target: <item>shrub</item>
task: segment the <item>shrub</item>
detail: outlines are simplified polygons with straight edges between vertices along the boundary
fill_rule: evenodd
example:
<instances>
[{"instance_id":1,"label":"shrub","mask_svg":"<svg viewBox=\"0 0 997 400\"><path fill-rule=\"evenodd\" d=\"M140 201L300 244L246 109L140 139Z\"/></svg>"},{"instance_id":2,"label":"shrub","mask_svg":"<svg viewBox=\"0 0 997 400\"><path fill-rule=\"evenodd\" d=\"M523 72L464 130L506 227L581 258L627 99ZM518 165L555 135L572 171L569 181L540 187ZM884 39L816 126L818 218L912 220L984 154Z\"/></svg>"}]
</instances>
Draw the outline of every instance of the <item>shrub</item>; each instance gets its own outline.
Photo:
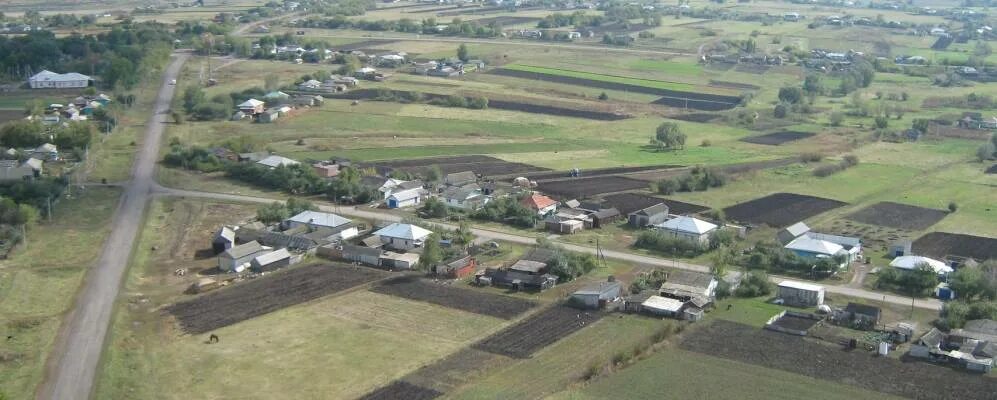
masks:
<instances>
[{"instance_id":1,"label":"shrub","mask_svg":"<svg viewBox=\"0 0 997 400\"><path fill-rule=\"evenodd\" d=\"M842 123L844 119L844 115L840 112L832 112L830 115L830 124L833 126L840 126Z\"/></svg>"},{"instance_id":2,"label":"shrub","mask_svg":"<svg viewBox=\"0 0 997 400\"><path fill-rule=\"evenodd\" d=\"M784 118L788 115L789 109L789 107L782 103L776 105L773 111L773 116L780 119Z\"/></svg>"},{"instance_id":3,"label":"shrub","mask_svg":"<svg viewBox=\"0 0 997 400\"><path fill-rule=\"evenodd\" d=\"M823 159L823 155L819 153L813 152L801 153L800 160L805 163L815 162L819 162Z\"/></svg>"},{"instance_id":4,"label":"shrub","mask_svg":"<svg viewBox=\"0 0 997 400\"><path fill-rule=\"evenodd\" d=\"M712 144L712 142L708 139L703 139L700 146L703 147L710 147Z\"/></svg>"},{"instance_id":5,"label":"shrub","mask_svg":"<svg viewBox=\"0 0 997 400\"><path fill-rule=\"evenodd\" d=\"M640 233L634 245L635 247L650 250L667 255L681 257L691 258L707 252L707 248L699 243L677 238L669 237L657 231L649 230Z\"/></svg>"},{"instance_id":6,"label":"shrub","mask_svg":"<svg viewBox=\"0 0 997 400\"><path fill-rule=\"evenodd\" d=\"M768 295L773 292L773 284L769 281L768 276L764 271L756 270L748 273L734 293L740 297L756 297Z\"/></svg>"},{"instance_id":7,"label":"shrub","mask_svg":"<svg viewBox=\"0 0 997 400\"><path fill-rule=\"evenodd\" d=\"M958 204L954 202L949 202L948 205L948 210L952 213L956 212L958 209Z\"/></svg>"}]
</instances>

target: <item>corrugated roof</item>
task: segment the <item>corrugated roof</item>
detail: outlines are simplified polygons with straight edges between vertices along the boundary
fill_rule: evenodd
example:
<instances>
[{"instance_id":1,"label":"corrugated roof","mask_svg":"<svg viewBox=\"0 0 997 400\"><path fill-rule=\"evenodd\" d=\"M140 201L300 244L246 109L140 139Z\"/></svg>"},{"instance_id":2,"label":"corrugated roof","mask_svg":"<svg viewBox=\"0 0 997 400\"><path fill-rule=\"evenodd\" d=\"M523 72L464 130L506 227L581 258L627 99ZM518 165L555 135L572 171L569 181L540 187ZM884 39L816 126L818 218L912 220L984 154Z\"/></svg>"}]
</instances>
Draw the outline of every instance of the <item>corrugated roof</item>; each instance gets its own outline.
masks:
<instances>
[{"instance_id":1,"label":"corrugated roof","mask_svg":"<svg viewBox=\"0 0 997 400\"><path fill-rule=\"evenodd\" d=\"M823 291L823 287L819 285L812 284L801 282L785 280L778 284L779 287L784 287L802 290L811 291Z\"/></svg>"},{"instance_id":2,"label":"corrugated roof","mask_svg":"<svg viewBox=\"0 0 997 400\"><path fill-rule=\"evenodd\" d=\"M250 255L262 251L263 249L260 243L255 241L251 241L240 245L234 246L225 251L223 254L224 255L231 258L236 259Z\"/></svg>"},{"instance_id":3,"label":"corrugated roof","mask_svg":"<svg viewBox=\"0 0 997 400\"><path fill-rule=\"evenodd\" d=\"M542 195L537 194L533 194L526 197L521 201L521 204L527 207L535 210L539 210L557 204L557 202L549 197Z\"/></svg>"},{"instance_id":4,"label":"corrugated roof","mask_svg":"<svg viewBox=\"0 0 997 400\"><path fill-rule=\"evenodd\" d=\"M788 243L785 247L786 249L806 252L824 255L833 256L843 251L844 250L842 246L828 241L815 239L808 236L801 236Z\"/></svg>"},{"instance_id":5,"label":"corrugated roof","mask_svg":"<svg viewBox=\"0 0 997 400\"><path fill-rule=\"evenodd\" d=\"M419 188L415 188L413 189L403 190L392 194L388 197L394 199L397 201L405 201L416 198L421 197L423 189Z\"/></svg>"},{"instance_id":6,"label":"corrugated roof","mask_svg":"<svg viewBox=\"0 0 997 400\"><path fill-rule=\"evenodd\" d=\"M290 254L286 248L283 248L261 255L253 259L253 261L256 265L263 266L288 258L290 258Z\"/></svg>"},{"instance_id":7,"label":"corrugated roof","mask_svg":"<svg viewBox=\"0 0 997 400\"><path fill-rule=\"evenodd\" d=\"M908 270L915 270L919 265L926 264L938 274L949 273L953 271L953 269L941 261L921 256L900 256L891 261L890 266L896 268Z\"/></svg>"},{"instance_id":8,"label":"corrugated roof","mask_svg":"<svg viewBox=\"0 0 997 400\"><path fill-rule=\"evenodd\" d=\"M643 308L672 312L678 312L684 304L682 301L675 299L658 296L651 296L641 304Z\"/></svg>"},{"instance_id":9,"label":"corrugated roof","mask_svg":"<svg viewBox=\"0 0 997 400\"><path fill-rule=\"evenodd\" d=\"M415 225L398 223L394 223L375 232L374 235L388 237L413 240L418 240L423 239L433 233L428 230Z\"/></svg>"},{"instance_id":10,"label":"corrugated roof","mask_svg":"<svg viewBox=\"0 0 997 400\"><path fill-rule=\"evenodd\" d=\"M259 164L274 168L282 165L287 166L299 164L298 161L277 155L271 155L257 162Z\"/></svg>"},{"instance_id":11,"label":"corrugated roof","mask_svg":"<svg viewBox=\"0 0 997 400\"><path fill-rule=\"evenodd\" d=\"M696 234L699 235L707 233L717 228L717 225L696 218L685 216L680 216L664 222L655 226L656 228L673 231Z\"/></svg>"},{"instance_id":12,"label":"corrugated roof","mask_svg":"<svg viewBox=\"0 0 997 400\"><path fill-rule=\"evenodd\" d=\"M508 268L511 270L525 272L529 273L534 274L545 268L548 265L544 262L533 261L527 260L519 260Z\"/></svg>"},{"instance_id":13,"label":"corrugated roof","mask_svg":"<svg viewBox=\"0 0 997 400\"><path fill-rule=\"evenodd\" d=\"M304 211L288 219L288 221L301 223L318 226L324 226L334 228L353 222L348 219L335 214L317 211L312 211Z\"/></svg>"},{"instance_id":14,"label":"corrugated roof","mask_svg":"<svg viewBox=\"0 0 997 400\"><path fill-rule=\"evenodd\" d=\"M659 203L634 212L633 214L644 215L650 216L662 214L667 214L669 211L669 207L664 203Z\"/></svg>"}]
</instances>

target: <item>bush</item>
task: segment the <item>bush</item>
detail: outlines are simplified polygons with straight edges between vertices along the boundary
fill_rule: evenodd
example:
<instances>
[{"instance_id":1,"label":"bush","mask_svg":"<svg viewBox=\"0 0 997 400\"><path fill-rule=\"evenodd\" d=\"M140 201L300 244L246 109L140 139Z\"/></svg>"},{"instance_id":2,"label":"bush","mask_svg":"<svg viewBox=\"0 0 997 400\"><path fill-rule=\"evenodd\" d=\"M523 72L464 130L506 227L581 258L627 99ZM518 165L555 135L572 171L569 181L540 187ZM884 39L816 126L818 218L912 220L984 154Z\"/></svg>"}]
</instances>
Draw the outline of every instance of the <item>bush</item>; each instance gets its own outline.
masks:
<instances>
[{"instance_id":1,"label":"bush","mask_svg":"<svg viewBox=\"0 0 997 400\"><path fill-rule=\"evenodd\" d=\"M709 147L713 144L712 143L709 139L703 139L701 142L700 146L703 147Z\"/></svg>"},{"instance_id":2,"label":"bush","mask_svg":"<svg viewBox=\"0 0 997 400\"><path fill-rule=\"evenodd\" d=\"M833 126L840 126L842 123L844 119L844 114L840 112L832 112L830 115L829 120L830 118L830 124Z\"/></svg>"},{"instance_id":3,"label":"bush","mask_svg":"<svg viewBox=\"0 0 997 400\"><path fill-rule=\"evenodd\" d=\"M958 204L954 202L949 202L948 205L948 210L952 213L956 212L958 209Z\"/></svg>"},{"instance_id":4,"label":"bush","mask_svg":"<svg viewBox=\"0 0 997 400\"><path fill-rule=\"evenodd\" d=\"M785 118L788 114L789 110L788 106L782 103L776 105L773 111L773 116L780 119Z\"/></svg>"},{"instance_id":5,"label":"bush","mask_svg":"<svg viewBox=\"0 0 997 400\"><path fill-rule=\"evenodd\" d=\"M801 153L800 160L805 163L815 162L819 162L823 159L823 155L819 153L813 152Z\"/></svg>"},{"instance_id":6,"label":"bush","mask_svg":"<svg viewBox=\"0 0 997 400\"><path fill-rule=\"evenodd\" d=\"M764 271L756 270L748 273L734 293L739 297L756 297L770 295L773 291L774 285L770 282L767 274Z\"/></svg>"},{"instance_id":7,"label":"bush","mask_svg":"<svg viewBox=\"0 0 997 400\"><path fill-rule=\"evenodd\" d=\"M609 99L609 97L607 93L606 92L602 92L598 97L599 100L603 100L604 101Z\"/></svg>"},{"instance_id":8,"label":"bush","mask_svg":"<svg viewBox=\"0 0 997 400\"><path fill-rule=\"evenodd\" d=\"M874 121L877 129L886 129L888 126L888 118L884 116L877 116Z\"/></svg>"},{"instance_id":9,"label":"bush","mask_svg":"<svg viewBox=\"0 0 997 400\"><path fill-rule=\"evenodd\" d=\"M656 191L660 194L666 195L670 195L674 193L677 189L678 185L676 181L672 179L665 179L656 183Z\"/></svg>"},{"instance_id":10,"label":"bush","mask_svg":"<svg viewBox=\"0 0 997 400\"><path fill-rule=\"evenodd\" d=\"M214 172L222 170L224 166L223 162L207 149L196 146L188 148L178 144L171 147L170 152L164 156L163 163L169 166L198 171L203 172Z\"/></svg>"},{"instance_id":11,"label":"bush","mask_svg":"<svg viewBox=\"0 0 997 400\"><path fill-rule=\"evenodd\" d=\"M842 161L836 164L823 165L814 169L813 174L818 177L826 177L854 166L858 164L859 161L857 156L853 155L847 155L843 157Z\"/></svg>"}]
</instances>

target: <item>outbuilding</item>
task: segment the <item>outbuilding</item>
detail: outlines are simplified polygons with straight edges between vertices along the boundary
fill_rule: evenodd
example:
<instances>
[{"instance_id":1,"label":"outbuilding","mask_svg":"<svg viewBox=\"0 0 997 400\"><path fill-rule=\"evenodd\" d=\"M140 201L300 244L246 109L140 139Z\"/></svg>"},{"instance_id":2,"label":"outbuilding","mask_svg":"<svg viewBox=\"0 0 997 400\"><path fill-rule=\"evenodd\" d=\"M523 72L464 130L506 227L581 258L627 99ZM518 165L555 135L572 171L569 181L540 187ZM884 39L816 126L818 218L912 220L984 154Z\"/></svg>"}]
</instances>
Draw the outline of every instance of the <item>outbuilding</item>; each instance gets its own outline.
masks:
<instances>
[{"instance_id":1,"label":"outbuilding","mask_svg":"<svg viewBox=\"0 0 997 400\"><path fill-rule=\"evenodd\" d=\"M926 257L909 255L894 258L890 264L891 267L906 271L912 271L923 265L927 266L933 270L939 275L946 275L954 271L953 269L944 262Z\"/></svg>"},{"instance_id":2,"label":"outbuilding","mask_svg":"<svg viewBox=\"0 0 997 400\"><path fill-rule=\"evenodd\" d=\"M615 281L607 281L588 286L575 292L571 296L571 301L580 306L592 309L600 309L605 307L608 303L612 302L621 297L622 293L622 283Z\"/></svg>"},{"instance_id":3,"label":"outbuilding","mask_svg":"<svg viewBox=\"0 0 997 400\"><path fill-rule=\"evenodd\" d=\"M261 254L267 251L258 241L251 241L240 245L234 246L223 252L218 257L218 266L222 271L231 272L241 272L247 267L252 259Z\"/></svg>"},{"instance_id":4,"label":"outbuilding","mask_svg":"<svg viewBox=\"0 0 997 400\"><path fill-rule=\"evenodd\" d=\"M212 248L214 253L217 254L221 253L233 247L235 242L235 231L227 226L223 226L216 233L212 241Z\"/></svg>"},{"instance_id":5,"label":"outbuilding","mask_svg":"<svg viewBox=\"0 0 997 400\"><path fill-rule=\"evenodd\" d=\"M778 284L779 293L779 297L788 305L800 307L815 307L823 304L825 291L822 286L808 283L786 280Z\"/></svg>"},{"instance_id":6,"label":"outbuilding","mask_svg":"<svg viewBox=\"0 0 997 400\"><path fill-rule=\"evenodd\" d=\"M306 227L311 230L324 228L329 230L335 236L343 240L355 237L359 234L357 226L351 220L335 214L317 211L306 210L284 221L285 225L291 229L295 228Z\"/></svg>"},{"instance_id":7,"label":"outbuilding","mask_svg":"<svg viewBox=\"0 0 997 400\"><path fill-rule=\"evenodd\" d=\"M665 203L660 203L655 205L633 212L628 215L628 222L632 227L641 228L659 224L665 221L668 217L669 208Z\"/></svg>"},{"instance_id":8,"label":"outbuilding","mask_svg":"<svg viewBox=\"0 0 997 400\"><path fill-rule=\"evenodd\" d=\"M286 248L282 248L270 252L259 255L252 259L251 263L251 267L254 271L263 272L271 271L291 265L292 256Z\"/></svg>"},{"instance_id":9,"label":"outbuilding","mask_svg":"<svg viewBox=\"0 0 997 400\"><path fill-rule=\"evenodd\" d=\"M398 208L403 208L413 206L420 204L424 191L422 188L415 188L393 193L387 198L386 203L388 207L393 209Z\"/></svg>"},{"instance_id":10,"label":"outbuilding","mask_svg":"<svg viewBox=\"0 0 997 400\"><path fill-rule=\"evenodd\" d=\"M659 296L651 296L641 304L641 309L642 311L653 315L678 318L682 309L684 302L676 299Z\"/></svg>"}]
</instances>

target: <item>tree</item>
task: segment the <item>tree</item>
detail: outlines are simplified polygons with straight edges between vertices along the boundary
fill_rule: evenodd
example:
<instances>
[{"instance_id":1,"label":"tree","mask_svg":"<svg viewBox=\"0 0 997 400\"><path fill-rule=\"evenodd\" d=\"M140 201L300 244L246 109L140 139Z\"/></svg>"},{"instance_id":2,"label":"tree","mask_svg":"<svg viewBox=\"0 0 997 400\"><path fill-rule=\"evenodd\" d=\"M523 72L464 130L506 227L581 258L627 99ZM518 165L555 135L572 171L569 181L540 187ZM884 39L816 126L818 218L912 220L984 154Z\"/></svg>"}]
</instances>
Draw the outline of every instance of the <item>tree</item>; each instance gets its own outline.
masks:
<instances>
[{"instance_id":1,"label":"tree","mask_svg":"<svg viewBox=\"0 0 997 400\"><path fill-rule=\"evenodd\" d=\"M686 139L686 135L680 132L678 124L671 122L663 122L656 130L656 134L654 139L659 147L660 148L667 148L671 149L684 147Z\"/></svg>"},{"instance_id":2,"label":"tree","mask_svg":"<svg viewBox=\"0 0 997 400\"><path fill-rule=\"evenodd\" d=\"M948 283L951 289L955 292L957 297L966 301L970 301L986 293L991 291L992 284L988 281L982 269L973 267L963 267L950 274L948 279Z\"/></svg>"},{"instance_id":3,"label":"tree","mask_svg":"<svg viewBox=\"0 0 997 400\"><path fill-rule=\"evenodd\" d=\"M179 125L184 123L185 119L184 114L176 111L173 111L171 114L173 119L175 123Z\"/></svg>"},{"instance_id":4,"label":"tree","mask_svg":"<svg viewBox=\"0 0 997 400\"><path fill-rule=\"evenodd\" d=\"M441 237L439 233L434 233L428 236L425 240L419 262L420 266L423 270L430 270L443 260L443 250L440 244Z\"/></svg>"},{"instance_id":5,"label":"tree","mask_svg":"<svg viewBox=\"0 0 997 400\"><path fill-rule=\"evenodd\" d=\"M598 97L599 100L603 100L604 101L609 99L609 97L606 92L601 92L599 96Z\"/></svg>"},{"instance_id":6,"label":"tree","mask_svg":"<svg viewBox=\"0 0 997 400\"><path fill-rule=\"evenodd\" d=\"M193 111L196 106L206 100L206 96L203 90L198 85L191 85L186 87L183 93L183 107L185 111L189 113Z\"/></svg>"},{"instance_id":7,"label":"tree","mask_svg":"<svg viewBox=\"0 0 997 400\"><path fill-rule=\"evenodd\" d=\"M955 202L949 202L948 206L948 210L952 213L956 212L958 209L958 204Z\"/></svg>"},{"instance_id":8,"label":"tree","mask_svg":"<svg viewBox=\"0 0 997 400\"><path fill-rule=\"evenodd\" d=\"M305 211L317 211L318 209L312 202L305 199L294 197L290 197L287 201L286 206L287 212L289 216L293 216Z\"/></svg>"},{"instance_id":9,"label":"tree","mask_svg":"<svg viewBox=\"0 0 997 400\"><path fill-rule=\"evenodd\" d=\"M782 101L791 104L796 104L800 103L803 99L804 95L802 89L798 87L784 87L779 89L778 98Z\"/></svg>"},{"instance_id":10,"label":"tree","mask_svg":"<svg viewBox=\"0 0 997 400\"><path fill-rule=\"evenodd\" d=\"M829 120L831 125L834 126L840 126L842 123L844 119L844 114L840 112L832 112L830 115Z\"/></svg>"},{"instance_id":11,"label":"tree","mask_svg":"<svg viewBox=\"0 0 997 400\"><path fill-rule=\"evenodd\" d=\"M457 58L466 63L469 59L468 49L466 45L466 44L463 43L458 46L457 51Z\"/></svg>"},{"instance_id":12,"label":"tree","mask_svg":"<svg viewBox=\"0 0 997 400\"><path fill-rule=\"evenodd\" d=\"M733 266L736 256L736 249L733 248L726 245L720 245L711 257L711 273L719 280L723 280L728 273L730 267Z\"/></svg>"},{"instance_id":13,"label":"tree","mask_svg":"<svg viewBox=\"0 0 997 400\"><path fill-rule=\"evenodd\" d=\"M267 92L278 90L280 85L279 82L279 77L275 74L268 74L264 76L264 88Z\"/></svg>"},{"instance_id":14,"label":"tree","mask_svg":"<svg viewBox=\"0 0 997 400\"><path fill-rule=\"evenodd\" d=\"M459 225L457 229L453 233L453 239L455 243L460 245L465 248L469 247L474 241L474 236L469 223L462 221Z\"/></svg>"},{"instance_id":15,"label":"tree","mask_svg":"<svg viewBox=\"0 0 997 400\"><path fill-rule=\"evenodd\" d=\"M271 224L283 221L290 216L286 207L282 204L278 202L274 202L272 203L259 206L257 210L257 219L265 224Z\"/></svg>"},{"instance_id":16,"label":"tree","mask_svg":"<svg viewBox=\"0 0 997 400\"><path fill-rule=\"evenodd\" d=\"M809 94L816 95L822 94L824 89L821 75L815 74L810 74L806 76L803 86L803 90Z\"/></svg>"},{"instance_id":17,"label":"tree","mask_svg":"<svg viewBox=\"0 0 997 400\"><path fill-rule=\"evenodd\" d=\"M435 197L430 197L424 204L422 208L423 213L428 217L435 218L443 218L447 216L447 206L439 198Z\"/></svg>"},{"instance_id":18,"label":"tree","mask_svg":"<svg viewBox=\"0 0 997 400\"><path fill-rule=\"evenodd\" d=\"M888 126L888 118L884 116L876 116L874 120L876 128L879 129L886 129Z\"/></svg>"},{"instance_id":19,"label":"tree","mask_svg":"<svg viewBox=\"0 0 997 400\"><path fill-rule=\"evenodd\" d=\"M775 106L775 107L773 111L773 117L781 119L786 117L789 111L789 107L784 103L780 103Z\"/></svg>"},{"instance_id":20,"label":"tree","mask_svg":"<svg viewBox=\"0 0 997 400\"><path fill-rule=\"evenodd\" d=\"M997 154L997 147L991 142L986 142L978 147L976 154L977 159L981 162L987 160L994 158L995 154Z\"/></svg>"}]
</instances>

